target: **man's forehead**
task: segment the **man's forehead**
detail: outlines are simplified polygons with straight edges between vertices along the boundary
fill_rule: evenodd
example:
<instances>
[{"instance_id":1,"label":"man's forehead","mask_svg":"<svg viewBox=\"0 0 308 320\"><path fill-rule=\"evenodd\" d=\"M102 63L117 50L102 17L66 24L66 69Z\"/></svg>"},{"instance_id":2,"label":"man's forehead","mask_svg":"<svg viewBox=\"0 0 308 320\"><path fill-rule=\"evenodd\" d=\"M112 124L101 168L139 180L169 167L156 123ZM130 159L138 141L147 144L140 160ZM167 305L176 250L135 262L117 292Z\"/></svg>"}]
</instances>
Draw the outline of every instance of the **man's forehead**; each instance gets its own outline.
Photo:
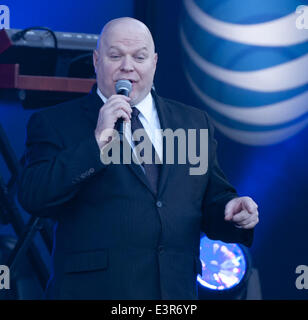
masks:
<instances>
[{"instance_id":1,"label":"man's forehead","mask_svg":"<svg viewBox=\"0 0 308 320\"><path fill-rule=\"evenodd\" d=\"M129 47L134 49L137 50L145 49L146 50L150 50L151 46L151 44L150 39L141 36L139 37L135 35L127 34L126 35L122 33L118 35L115 35L112 34L108 37L103 40L102 46L106 49L116 48L117 49L124 49L125 47Z\"/></svg>"},{"instance_id":2,"label":"man's forehead","mask_svg":"<svg viewBox=\"0 0 308 320\"><path fill-rule=\"evenodd\" d=\"M124 49L125 45L125 40L124 43L121 42L117 44L117 43L114 44L107 47L106 48L106 49L111 50L120 50ZM140 46L138 43L134 43L133 47L134 51L149 51L149 49L148 47L141 44Z\"/></svg>"}]
</instances>

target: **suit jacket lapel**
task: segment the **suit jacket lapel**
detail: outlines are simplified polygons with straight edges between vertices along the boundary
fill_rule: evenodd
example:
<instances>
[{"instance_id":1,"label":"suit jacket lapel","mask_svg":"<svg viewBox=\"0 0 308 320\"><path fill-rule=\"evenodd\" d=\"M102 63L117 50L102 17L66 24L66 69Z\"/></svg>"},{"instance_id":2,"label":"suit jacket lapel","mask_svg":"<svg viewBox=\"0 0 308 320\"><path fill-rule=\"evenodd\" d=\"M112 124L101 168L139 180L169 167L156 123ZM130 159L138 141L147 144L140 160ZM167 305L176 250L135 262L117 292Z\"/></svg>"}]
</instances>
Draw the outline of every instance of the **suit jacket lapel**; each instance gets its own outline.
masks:
<instances>
[{"instance_id":1,"label":"suit jacket lapel","mask_svg":"<svg viewBox=\"0 0 308 320\"><path fill-rule=\"evenodd\" d=\"M154 194L155 194L150 185L148 179L147 179L145 174L142 168L141 169L141 165L134 163L133 159L131 159L131 163L130 164L126 164L131 171L132 169L132 171L143 184ZM121 157L122 159L123 152L123 148L121 148ZM132 149L131 150L132 152Z\"/></svg>"},{"instance_id":2,"label":"suit jacket lapel","mask_svg":"<svg viewBox=\"0 0 308 320\"><path fill-rule=\"evenodd\" d=\"M96 90L97 90L97 86L98 85L94 84L91 91L86 97L83 105L85 113L85 117L90 121L92 127L95 129L97 123L99 111L103 104L104 104L101 98L97 95Z\"/></svg>"},{"instance_id":3,"label":"suit jacket lapel","mask_svg":"<svg viewBox=\"0 0 308 320\"><path fill-rule=\"evenodd\" d=\"M162 130L169 129L175 131L178 127L174 120L174 116L172 116L172 111L167 103L152 90L152 95L154 99L157 110L160 123ZM159 197L162 193L166 184L168 176L170 176L171 171L174 165L170 164L166 164L166 146L165 139L163 139L163 161L160 175L158 188L158 192L157 196ZM175 154L177 154L177 143L174 144L175 149L174 150Z\"/></svg>"}]
</instances>

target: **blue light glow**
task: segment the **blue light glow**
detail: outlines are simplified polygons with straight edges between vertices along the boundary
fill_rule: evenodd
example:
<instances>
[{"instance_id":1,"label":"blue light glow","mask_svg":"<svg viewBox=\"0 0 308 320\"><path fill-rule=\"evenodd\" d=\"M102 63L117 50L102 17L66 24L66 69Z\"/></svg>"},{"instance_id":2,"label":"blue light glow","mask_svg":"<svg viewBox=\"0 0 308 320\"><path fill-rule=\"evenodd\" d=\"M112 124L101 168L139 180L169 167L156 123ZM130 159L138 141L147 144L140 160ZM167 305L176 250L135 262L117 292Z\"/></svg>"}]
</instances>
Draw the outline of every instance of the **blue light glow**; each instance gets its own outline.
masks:
<instances>
[{"instance_id":1,"label":"blue light glow","mask_svg":"<svg viewBox=\"0 0 308 320\"><path fill-rule=\"evenodd\" d=\"M200 259L202 263L202 278L199 274L197 279L200 284L205 287L214 290L221 290L230 289L240 283L246 272L247 265L244 253L238 244L229 244L219 241L210 240L206 236L202 236L200 244Z\"/></svg>"}]
</instances>

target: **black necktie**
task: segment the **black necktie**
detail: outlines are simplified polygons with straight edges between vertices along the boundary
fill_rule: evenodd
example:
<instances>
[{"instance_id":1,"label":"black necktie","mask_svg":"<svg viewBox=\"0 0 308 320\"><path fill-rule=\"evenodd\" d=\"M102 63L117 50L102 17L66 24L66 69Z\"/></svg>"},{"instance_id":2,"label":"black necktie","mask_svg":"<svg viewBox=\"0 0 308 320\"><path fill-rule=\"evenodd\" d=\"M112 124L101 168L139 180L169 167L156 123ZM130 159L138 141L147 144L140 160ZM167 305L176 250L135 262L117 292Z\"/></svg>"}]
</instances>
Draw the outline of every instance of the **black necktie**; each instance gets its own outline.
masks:
<instances>
[{"instance_id":1,"label":"black necktie","mask_svg":"<svg viewBox=\"0 0 308 320\"><path fill-rule=\"evenodd\" d=\"M152 162L153 163L149 164L144 163L142 164L145 170L145 174L154 192L157 193L157 189L159 176L160 168L161 164L155 164L155 154L156 152L154 147L152 143ZM147 134L146 133L142 124L138 116L140 112L136 107L132 107L131 121L131 125L132 135L136 129L142 129L144 130L144 134ZM140 141L135 141L135 146L136 146L141 142L144 140L140 138ZM140 153L140 154L143 158L144 155L144 150L143 149Z\"/></svg>"}]
</instances>

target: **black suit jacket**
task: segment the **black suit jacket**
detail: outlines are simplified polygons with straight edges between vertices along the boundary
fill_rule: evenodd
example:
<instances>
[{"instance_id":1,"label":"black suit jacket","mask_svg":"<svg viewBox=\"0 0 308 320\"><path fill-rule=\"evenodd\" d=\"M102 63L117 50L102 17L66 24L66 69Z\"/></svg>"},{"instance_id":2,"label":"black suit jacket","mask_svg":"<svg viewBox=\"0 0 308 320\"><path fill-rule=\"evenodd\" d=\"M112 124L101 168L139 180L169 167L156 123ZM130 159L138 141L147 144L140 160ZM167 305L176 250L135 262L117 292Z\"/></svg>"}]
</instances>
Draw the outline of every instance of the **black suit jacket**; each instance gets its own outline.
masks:
<instances>
[{"instance_id":1,"label":"black suit jacket","mask_svg":"<svg viewBox=\"0 0 308 320\"><path fill-rule=\"evenodd\" d=\"M202 271L199 256L200 232L204 231L209 238L251 245L253 232L239 229L224 221L224 207L229 200L237 196L236 192L226 179L217 162L216 155L216 142L213 136L213 129L205 112L158 96L153 92L162 129L209 129L209 162L207 174L197 176L189 175L190 164L163 164L157 194L152 191L141 168L137 164L104 165L100 160L100 151L93 135L102 103L94 88L89 95L33 114L28 122L25 159L26 163L19 182L18 198L25 210L34 215L49 217L56 221L54 244L54 269L47 296L56 299L197 299L196 275Z\"/></svg>"}]
</instances>

